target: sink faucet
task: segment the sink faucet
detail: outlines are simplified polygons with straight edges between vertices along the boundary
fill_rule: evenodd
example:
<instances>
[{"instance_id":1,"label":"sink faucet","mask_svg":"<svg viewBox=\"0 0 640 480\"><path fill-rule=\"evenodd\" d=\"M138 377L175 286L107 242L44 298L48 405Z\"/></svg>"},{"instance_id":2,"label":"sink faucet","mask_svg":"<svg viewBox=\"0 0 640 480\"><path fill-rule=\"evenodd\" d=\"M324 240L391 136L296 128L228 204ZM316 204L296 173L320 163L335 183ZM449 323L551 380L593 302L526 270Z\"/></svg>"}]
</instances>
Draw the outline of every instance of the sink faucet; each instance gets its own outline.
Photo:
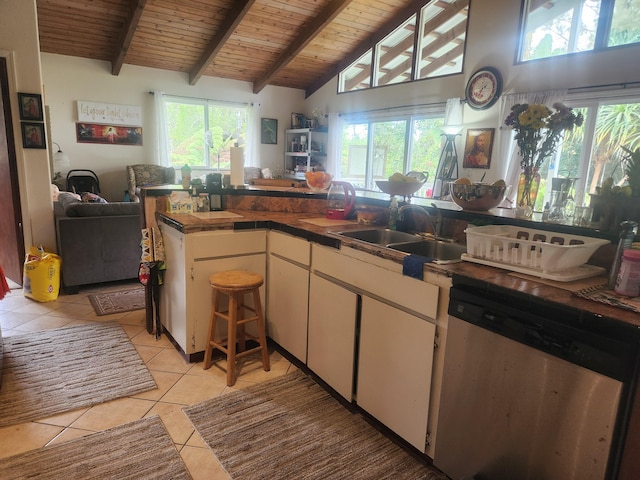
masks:
<instances>
[{"instance_id":1,"label":"sink faucet","mask_svg":"<svg viewBox=\"0 0 640 480\"><path fill-rule=\"evenodd\" d=\"M438 207L433 202L431 205L436 211L436 216L435 223L431 214L424 208L419 205L411 204L407 204L400 207L398 211L399 215L399 220L404 221L404 213L408 210L413 210L425 216L433 234L437 237L441 236L440 235L440 228L442 224L442 218L441 213Z\"/></svg>"}]
</instances>

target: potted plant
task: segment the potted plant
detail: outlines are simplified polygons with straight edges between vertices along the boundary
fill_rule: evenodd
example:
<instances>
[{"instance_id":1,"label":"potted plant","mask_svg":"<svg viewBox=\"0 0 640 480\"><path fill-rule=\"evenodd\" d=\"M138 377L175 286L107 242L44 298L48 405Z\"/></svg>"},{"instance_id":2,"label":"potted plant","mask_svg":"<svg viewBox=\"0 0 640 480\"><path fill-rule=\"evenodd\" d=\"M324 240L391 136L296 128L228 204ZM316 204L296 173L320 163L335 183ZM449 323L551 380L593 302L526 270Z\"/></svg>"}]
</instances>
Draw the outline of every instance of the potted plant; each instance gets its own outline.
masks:
<instances>
[{"instance_id":1,"label":"potted plant","mask_svg":"<svg viewBox=\"0 0 640 480\"><path fill-rule=\"evenodd\" d=\"M593 219L594 225L603 230L618 231L621 221L628 220L640 221L640 205L637 197L640 197L640 147L634 150L628 147L620 146L626 153L622 158L620 164L624 169L626 185L614 185L611 177L606 178L597 190L597 194L591 194L590 205L593 209Z\"/></svg>"}]
</instances>

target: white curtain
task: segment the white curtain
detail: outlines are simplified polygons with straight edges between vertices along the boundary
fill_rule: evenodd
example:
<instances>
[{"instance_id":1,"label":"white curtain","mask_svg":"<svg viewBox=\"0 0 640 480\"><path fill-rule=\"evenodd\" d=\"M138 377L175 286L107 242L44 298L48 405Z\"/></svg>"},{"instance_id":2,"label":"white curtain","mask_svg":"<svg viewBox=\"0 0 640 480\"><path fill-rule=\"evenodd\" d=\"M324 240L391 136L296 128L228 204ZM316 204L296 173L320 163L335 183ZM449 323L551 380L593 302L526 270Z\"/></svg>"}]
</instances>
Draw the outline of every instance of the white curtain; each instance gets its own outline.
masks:
<instances>
[{"instance_id":1,"label":"white curtain","mask_svg":"<svg viewBox=\"0 0 640 480\"><path fill-rule=\"evenodd\" d=\"M520 163L521 158L518 151L517 144L514 140L514 134L512 129L504 125L504 121L509 114L513 105L526 103L530 104L534 103L543 104L551 108L554 102L563 102L567 94L567 90L551 90L549 91L530 92L524 93L509 94L501 96L500 123L500 128L498 133L497 150L498 158L502 158L506 159L501 177L498 177L504 179L506 184L512 186L507 198L505 202L515 206L515 197L517 193L517 183L520 172L521 172Z\"/></svg>"},{"instance_id":2,"label":"white curtain","mask_svg":"<svg viewBox=\"0 0 640 480\"><path fill-rule=\"evenodd\" d=\"M166 167L170 166L168 154L168 138L166 128L164 101L164 92L158 91L153 91L156 129L155 163Z\"/></svg>"},{"instance_id":3,"label":"white curtain","mask_svg":"<svg viewBox=\"0 0 640 480\"><path fill-rule=\"evenodd\" d=\"M330 113L328 116L328 141L326 167L326 171L331 174L335 178L340 178L341 172L341 153L342 133L344 125L344 120L338 113Z\"/></svg>"},{"instance_id":4,"label":"white curtain","mask_svg":"<svg viewBox=\"0 0 640 480\"><path fill-rule=\"evenodd\" d=\"M247 107L248 116L247 123L247 141L245 147L244 166L249 167L259 167L260 165L259 153L260 143L260 116L258 112L258 106L255 104L249 104Z\"/></svg>"}]
</instances>

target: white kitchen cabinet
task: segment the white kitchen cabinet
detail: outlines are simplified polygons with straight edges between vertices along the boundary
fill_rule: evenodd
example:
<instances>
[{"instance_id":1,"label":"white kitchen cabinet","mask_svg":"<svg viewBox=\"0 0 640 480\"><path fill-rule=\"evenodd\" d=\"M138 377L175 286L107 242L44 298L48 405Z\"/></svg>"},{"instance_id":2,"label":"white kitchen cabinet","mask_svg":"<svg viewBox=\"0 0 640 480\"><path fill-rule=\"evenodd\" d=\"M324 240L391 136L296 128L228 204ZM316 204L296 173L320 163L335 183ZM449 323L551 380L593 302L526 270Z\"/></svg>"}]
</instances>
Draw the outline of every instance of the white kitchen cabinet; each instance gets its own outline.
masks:
<instances>
[{"instance_id":1,"label":"white kitchen cabinet","mask_svg":"<svg viewBox=\"0 0 640 480\"><path fill-rule=\"evenodd\" d=\"M377 300L363 295L360 324L357 393L357 404L423 453L426 441L434 351L435 325L429 322Z\"/></svg>"},{"instance_id":2,"label":"white kitchen cabinet","mask_svg":"<svg viewBox=\"0 0 640 480\"><path fill-rule=\"evenodd\" d=\"M450 284L450 278L426 272L424 282L402 275L402 265L348 248L339 250L312 244L312 271L310 292L309 363L311 369L311 345L314 340L314 331L311 327L315 302L313 298L319 289L313 281L319 276L333 287L325 287L326 293L317 293L329 299L327 310L321 312L316 323L328 330L326 317L351 316L355 298L361 298L357 335L357 355L350 358L346 355L333 365L333 370L341 369L342 376L352 378L356 372L355 400L358 405L423 453L433 454L433 433L437 428L437 410L441 379L442 348L434 349L435 335L446 335L447 307L446 290ZM333 331L327 337L334 339L344 334ZM343 299L337 296L339 292L352 294ZM327 346L322 355L335 354ZM330 346L332 341L328 340L324 343ZM432 443L426 446L429 437Z\"/></svg>"},{"instance_id":3,"label":"white kitchen cabinet","mask_svg":"<svg viewBox=\"0 0 640 480\"><path fill-rule=\"evenodd\" d=\"M307 363L307 327L308 319L309 285L310 246L309 241L276 231L269 231L269 248L267 296L267 335L303 363Z\"/></svg>"},{"instance_id":4,"label":"white kitchen cabinet","mask_svg":"<svg viewBox=\"0 0 640 480\"><path fill-rule=\"evenodd\" d=\"M356 294L339 285L313 273L310 279L309 300L308 367L348 401L352 400L353 386L353 374L355 353L357 309L358 298Z\"/></svg>"},{"instance_id":5,"label":"white kitchen cabinet","mask_svg":"<svg viewBox=\"0 0 640 480\"><path fill-rule=\"evenodd\" d=\"M320 170L324 171L326 169L328 130L325 126L317 128L302 128L285 130L285 176L298 179L304 179L305 172L315 170Z\"/></svg>"},{"instance_id":6,"label":"white kitchen cabinet","mask_svg":"<svg viewBox=\"0 0 640 480\"><path fill-rule=\"evenodd\" d=\"M262 230L239 231L223 230L206 231L185 234L164 224L160 225L165 247L167 268L164 283L160 289L160 312L162 324L189 359L197 360L205 349L209 323L212 295L212 290L208 281L210 276L218 271L234 269L245 269L255 271L266 277L266 231ZM223 322L219 322L218 335L225 336L226 327ZM265 285L260 288L264 309Z\"/></svg>"}]
</instances>

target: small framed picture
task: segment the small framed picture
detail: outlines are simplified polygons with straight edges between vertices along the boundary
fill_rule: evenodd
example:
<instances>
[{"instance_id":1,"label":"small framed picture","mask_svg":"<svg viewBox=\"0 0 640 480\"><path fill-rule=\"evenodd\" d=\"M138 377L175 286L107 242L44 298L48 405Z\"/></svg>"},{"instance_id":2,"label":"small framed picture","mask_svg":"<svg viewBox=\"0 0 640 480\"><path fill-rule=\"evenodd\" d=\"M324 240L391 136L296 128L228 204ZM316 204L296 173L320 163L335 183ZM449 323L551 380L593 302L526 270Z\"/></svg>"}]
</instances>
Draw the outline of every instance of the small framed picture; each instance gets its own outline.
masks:
<instances>
[{"instance_id":1,"label":"small framed picture","mask_svg":"<svg viewBox=\"0 0 640 480\"><path fill-rule=\"evenodd\" d=\"M262 118L261 121L261 144L277 144L277 137L278 119Z\"/></svg>"},{"instance_id":2,"label":"small framed picture","mask_svg":"<svg viewBox=\"0 0 640 480\"><path fill-rule=\"evenodd\" d=\"M44 121L41 95L37 94L18 93L20 112L20 120Z\"/></svg>"},{"instance_id":3,"label":"small framed picture","mask_svg":"<svg viewBox=\"0 0 640 480\"><path fill-rule=\"evenodd\" d=\"M45 149L46 145L44 123L39 123L21 122L21 126L23 143L23 148L40 149Z\"/></svg>"},{"instance_id":4,"label":"small framed picture","mask_svg":"<svg viewBox=\"0 0 640 480\"><path fill-rule=\"evenodd\" d=\"M467 130L466 142L465 146L463 164L463 168L479 168L486 169L490 168L491 156L494 138L495 128L481 128L479 129L471 129Z\"/></svg>"}]
</instances>

